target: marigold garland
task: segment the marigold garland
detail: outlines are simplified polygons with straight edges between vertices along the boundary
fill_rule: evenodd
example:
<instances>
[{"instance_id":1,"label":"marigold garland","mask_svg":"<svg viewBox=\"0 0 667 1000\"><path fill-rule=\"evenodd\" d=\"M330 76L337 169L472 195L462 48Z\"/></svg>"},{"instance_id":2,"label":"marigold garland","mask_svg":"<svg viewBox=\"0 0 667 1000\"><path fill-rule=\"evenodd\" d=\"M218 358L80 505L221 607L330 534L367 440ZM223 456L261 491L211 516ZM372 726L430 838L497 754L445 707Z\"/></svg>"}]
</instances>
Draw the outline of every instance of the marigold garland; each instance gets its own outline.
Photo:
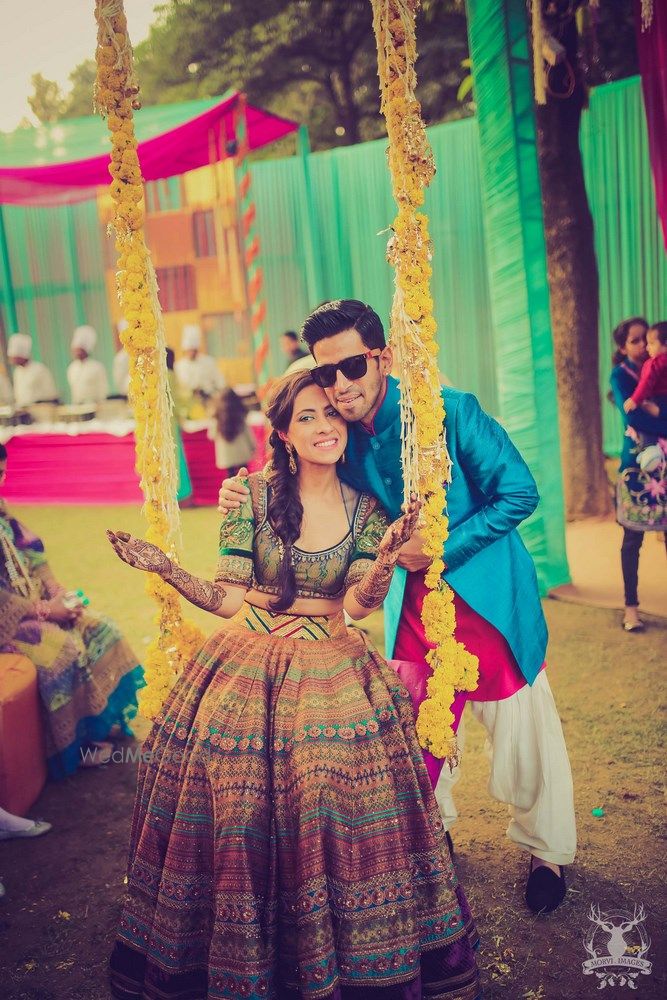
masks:
<instances>
[{"instance_id":1,"label":"marigold garland","mask_svg":"<svg viewBox=\"0 0 667 1000\"><path fill-rule=\"evenodd\" d=\"M180 536L175 449L171 426L171 401L166 371L164 328L154 267L144 239L143 184L134 129L133 109L140 107L131 47L122 0L96 0L97 44L96 110L106 119L112 142L110 194L115 204L113 225L118 255L117 287L123 313L128 325L120 338L130 358L130 397L135 419L136 466L145 500L143 512L148 524L145 539L161 547L172 558L176 558ZM160 632L147 648L144 661L148 685L140 694L141 713L151 718L158 712L178 673L202 640L201 632L191 623L183 620L179 595L159 577L150 574L146 589L159 607L155 620Z\"/></svg>"},{"instance_id":2,"label":"marigold garland","mask_svg":"<svg viewBox=\"0 0 667 1000\"><path fill-rule=\"evenodd\" d=\"M434 175L435 166L415 92L416 82L415 65L416 53L415 20L420 0L371 0L377 48L382 110L386 120L389 141L388 156L393 193L399 209L386 255L395 269L395 291L391 316L391 337L401 377L402 457L406 497L413 492L424 499L420 528L425 540L425 551L434 558L424 579L429 590L424 600L422 618L427 638L437 647L426 656L433 672L427 683L427 697L420 707L416 728L421 745L439 757L455 759L457 754L451 707L456 690L474 690L478 682L478 660L454 639L455 619L453 593L442 578L444 545L448 535L445 485L451 481L451 465L444 436L444 410L437 361L438 349L430 288L432 250L426 216L418 211L424 200L424 190Z\"/></svg>"}]
</instances>

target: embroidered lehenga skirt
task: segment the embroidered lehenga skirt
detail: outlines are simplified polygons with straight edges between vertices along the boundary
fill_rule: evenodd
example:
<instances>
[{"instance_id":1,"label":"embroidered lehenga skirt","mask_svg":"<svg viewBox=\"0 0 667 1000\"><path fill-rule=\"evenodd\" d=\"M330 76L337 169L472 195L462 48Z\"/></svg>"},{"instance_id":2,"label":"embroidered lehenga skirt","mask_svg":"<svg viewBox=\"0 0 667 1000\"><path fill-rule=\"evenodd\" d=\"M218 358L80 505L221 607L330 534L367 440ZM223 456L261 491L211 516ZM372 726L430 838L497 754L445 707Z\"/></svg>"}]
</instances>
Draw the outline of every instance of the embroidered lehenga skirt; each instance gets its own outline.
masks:
<instances>
[{"instance_id":1,"label":"embroidered lehenga skirt","mask_svg":"<svg viewBox=\"0 0 667 1000\"><path fill-rule=\"evenodd\" d=\"M274 614L246 605L236 621L210 638L176 684L143 747L131 836L127 893L111 965L112 992L115 997L192 1000L219 998L259 1000L418 1000L424 997L473 1000L480 994L474 951L476 933L447 848L442 824L416 737L408 692L359 631L346 629L342 614L318 618Z\"/></svg>"}]
</instances>

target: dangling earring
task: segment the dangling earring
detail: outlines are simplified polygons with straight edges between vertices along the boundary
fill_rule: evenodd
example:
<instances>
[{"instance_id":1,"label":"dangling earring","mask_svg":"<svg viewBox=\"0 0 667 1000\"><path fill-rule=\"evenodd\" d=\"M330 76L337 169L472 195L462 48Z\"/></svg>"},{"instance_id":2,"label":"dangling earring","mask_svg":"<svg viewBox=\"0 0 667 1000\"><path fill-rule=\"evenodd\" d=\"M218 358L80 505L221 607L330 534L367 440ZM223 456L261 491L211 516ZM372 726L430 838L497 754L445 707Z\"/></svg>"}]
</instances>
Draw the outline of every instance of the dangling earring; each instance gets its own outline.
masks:
<instances>
[{"instance_id":1,"label":"dangling earring","mask_svg":"<svg viewBox=\"0 0 667 1000\"><path fill-rule=\"evenodd\" d=\"M289 470L292 475L296 475L297 471L297 465L294 456L293 448L290 443L286 443L285 445L289 458L288 466Z\"/></svg>"},{"instance_id":2,"label":"dangling earring","mask_svg":"<svg viewBox=\"0 0 667 1000\"><path fill-rule=\"evenodd\" d=\"M345 452L343 452L339 461L341 465L342 464L345 464L346 460L346 456Z\"/></svg>"}]
</instances>

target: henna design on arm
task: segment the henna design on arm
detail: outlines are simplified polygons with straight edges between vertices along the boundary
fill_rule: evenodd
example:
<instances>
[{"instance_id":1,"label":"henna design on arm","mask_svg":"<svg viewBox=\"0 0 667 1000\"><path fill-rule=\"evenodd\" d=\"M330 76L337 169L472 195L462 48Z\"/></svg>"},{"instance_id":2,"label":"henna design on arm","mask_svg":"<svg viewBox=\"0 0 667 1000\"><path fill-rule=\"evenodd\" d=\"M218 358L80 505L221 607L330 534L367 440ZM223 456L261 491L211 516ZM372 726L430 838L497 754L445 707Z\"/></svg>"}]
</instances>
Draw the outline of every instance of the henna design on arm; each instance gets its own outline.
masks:
<instances>
[{"instance_id":1,"label":"henna design on arm","mask_svg":"<svg viewBox=\"0 0 667 1000\"><path fill-rule=\"evenodd\" d=\"M398 553L390 556L384 556L380 554L352 592L353 596L360 606L368 610L373 610L382 604L388 592L395 567Z\"/></svg>"},{"instance_id":2,"label":"henna design on arm","mask_svg":"<svg viewBox=\"0 0 667 1000\"><path fill-rule=\"evenodd\" d=\"M171 562L171 569L162 578L194 605L209 612L217 612L221 607L228 593L219 581L212 582L195 576Z\"/></svg>"},{"instance_id":3,"label":"henna design on arm","mask_svg":"<svg viewBox=\"0 0 667 1000\"><path fill-rule=\"evenodd\" d=\"M156 573L179 593L194 605L204 610L215 613L219 611L228 593L219 581L209 581L191 574L174 562L159 548L151 543L133 537L127 533L107 531L107 535L117 555L128 564L143 571Z\"/></svg>"},{"instance_id":4,"label":"henna design on arm","mask_svg":"<svg viewBox=\"0 0 667 1000\"><path fill-rule=\"evenodd\" d=\"M366 610L373 610L382 604L388 592L401 547L410 537L416 527L421 504L412 497L406 506L405 513L388 526L382 539L379 544L375 561L352 591L352 595L359 605Z\"/></svg>"}]
</instances>

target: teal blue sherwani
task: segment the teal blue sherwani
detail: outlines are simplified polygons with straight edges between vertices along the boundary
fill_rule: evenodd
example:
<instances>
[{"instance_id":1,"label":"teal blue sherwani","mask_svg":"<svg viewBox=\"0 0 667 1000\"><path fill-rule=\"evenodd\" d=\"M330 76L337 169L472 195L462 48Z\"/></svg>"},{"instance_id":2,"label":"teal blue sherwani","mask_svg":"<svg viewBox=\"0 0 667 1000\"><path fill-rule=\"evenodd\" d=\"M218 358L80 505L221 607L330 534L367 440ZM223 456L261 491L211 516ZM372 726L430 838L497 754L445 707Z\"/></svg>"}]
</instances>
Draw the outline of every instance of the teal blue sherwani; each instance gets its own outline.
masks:
<instances>
[{"instance_id":1,"label":"teal blue sherwani","mask_svg":"<svg viewBox=\"0 0 667 1000\"><path fill-rule=\"evenodd\" d=\"M445 580L465 602L504 635L525 678L532 685L545 659L547 633L533 562L515 528L536 509L540 497L528 467L502 427L483 411L474 395L450 388L443 388L447 445L452 462L452 482L447 494L450 534L445 547ZM403 495L399 382L389 376L386 395L369 434L360 424L350 424L346 462L338 467L341 479L376 496L393 519L400 515ZM387 658L393 653L407 574L398 569L385 603L385 638Z\"/></svg>"}]
</instances>

